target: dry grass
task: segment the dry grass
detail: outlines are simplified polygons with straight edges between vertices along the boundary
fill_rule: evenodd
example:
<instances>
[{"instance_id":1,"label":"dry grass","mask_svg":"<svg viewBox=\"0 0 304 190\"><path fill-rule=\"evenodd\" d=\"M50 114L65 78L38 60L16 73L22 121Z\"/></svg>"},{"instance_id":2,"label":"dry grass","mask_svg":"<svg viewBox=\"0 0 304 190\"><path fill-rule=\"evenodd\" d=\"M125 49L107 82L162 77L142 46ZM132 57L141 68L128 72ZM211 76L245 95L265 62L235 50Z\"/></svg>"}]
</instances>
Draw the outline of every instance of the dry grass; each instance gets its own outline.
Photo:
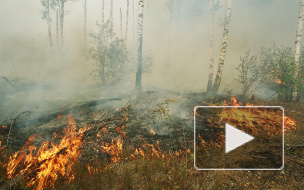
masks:
<instances>
[{"instance_id":1,"label":"dry grass","mask_svg":"<svg viewBox=\"0 0 304 190\"><path fill-rule=\"evenodd\" d=\"M281 171L196 171L193 166L193 153L187 153L185 152L178 156L166 157L162 159L152 156L146 158L128 159L123 159L113 164L109 164L108 160L96 158L89 163L92 168L89 172L88 168L88 162L80 159L74 168L75 179L68 184L62 179L57 180L54 189L74 189L76 190L85 189L151 189L155 190L162 189L256 189L304 189L304 161L303 157L304 153L304 147L298 147L286 146L285 159L285 168ZM292 145L303 145L304 129L303 104L286 103L281 105L285 108L285 113L296 120L297 124L297 129L291 132L285 133L285 144ZM6 180L4 167L0 167L0 188L5 184ZM10 188L12 189L28 189L22 181ZM7 161L7 157L1 156L0 161L2 165ZM125 158L131 153L123 152ZM264 105L270 105L276 103L270 102ZM4 156L4 151L0 153Z\"/></svg>"}]
</instances>

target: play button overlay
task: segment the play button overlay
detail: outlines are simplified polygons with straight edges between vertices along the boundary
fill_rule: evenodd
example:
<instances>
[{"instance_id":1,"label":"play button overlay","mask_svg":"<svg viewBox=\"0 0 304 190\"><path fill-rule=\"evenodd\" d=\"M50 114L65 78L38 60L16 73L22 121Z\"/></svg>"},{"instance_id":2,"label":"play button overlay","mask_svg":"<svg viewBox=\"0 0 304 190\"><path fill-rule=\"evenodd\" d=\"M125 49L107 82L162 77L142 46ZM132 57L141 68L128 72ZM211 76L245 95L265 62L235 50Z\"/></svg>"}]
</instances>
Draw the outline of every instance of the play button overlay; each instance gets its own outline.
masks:
<instances>
[{"instance_id":1,"label":"play button overlay","mask_svg":"<svg viewBox=\"0 0 304 190\"><path fill-rule=\"evenodd\" d=\"M227 123L225 125L225 153L227 153L248 142L254 139L254 137L239 130L232 126Z\"/></svg>"},{"instance_id":2,"label":"play button overlay","mask_svg":"<svg viewBox=\"0 0 304 190\"><path fill-rule=\"evenodd\" d=\"M284 166L284 111L282 107L276 106L272 106L268 107L264 106L196 106L194 110L194 167L198 170L281 170Z\"/></svg>"}]
</instances>

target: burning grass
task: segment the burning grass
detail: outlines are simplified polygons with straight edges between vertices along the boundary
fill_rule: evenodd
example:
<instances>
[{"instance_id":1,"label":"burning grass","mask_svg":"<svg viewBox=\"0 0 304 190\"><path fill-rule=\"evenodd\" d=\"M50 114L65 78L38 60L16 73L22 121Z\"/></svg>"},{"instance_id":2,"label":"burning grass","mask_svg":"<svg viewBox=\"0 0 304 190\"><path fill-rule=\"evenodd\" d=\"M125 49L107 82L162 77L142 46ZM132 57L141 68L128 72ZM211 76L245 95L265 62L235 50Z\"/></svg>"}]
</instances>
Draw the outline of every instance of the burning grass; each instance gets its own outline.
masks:
<instances>
[{"instance_id":1,"label":"burning grass","mask_svg":"<svg viewBox=\"0 0 304 190\"><path fill-rule=\"evenodd\" d=\"M29 188L35 186L36 189L43 189L48 187L52 188L56 180L60 177L66 178L68 182L74 179L74 174L72 168L77 161L80 154L80 149L83 143L82 138L84 132L89 128L81 128L78 130L76 129L75 122L70 115L68 119L68 124L66 128L63 132L64 135L61 139L60 143L51 142L47 141L43 142L39 149L37 151L37 147L33 145L35 140L37 139L37 135L30 136L28 140L21 150L16 152L10 156L9 161L6 166L8 179L12 179L20 176Z\"/></svg>"},{"instance_id":2,"label":"burning grass","mask_svg":"<svg viewBox=\"0 0 304 190\"><path fill-rule=\"evenodd\" d=\"M303 185L301 171L295 170L299 175L291 173L297 166L287 165L285 173L279 172L249 172L243 171L233 172L206 172L196 171L193 166L193 152L190 143L180 150L172 150L162 147L163 142L158 140L161 136L155 133L152 127L148 125L144 126L147 134L134 137L131 133L127 132L130 126L126 122L138 120L138 116L132 117L124 113L124 107L113 111L121 115L110 116L108 120L94 124L89 124L90 127L78 128L70 115L68 119L68 124L61 135L55 135L54 140L43 142L38 135L32 135L21 149L10 156L8 160L2 158L1 163L5 164L6 176L1 177L0 186L4 184L4 178L13 189L25 189L29 187L33 189L144 189L212 189L239 188L243 189L276 188L289 188L296 189ZM296 130L295 120L290 117L284 118L285 124L290 125L287 131ZM228 109L221 113L222 119L228 119ZM227 101L226 105L237 104L242 104L236 100ZM222 141L214 141L212 149L218 149L217 145ZM143 137L148 137L156 141L146 141ZM186 136L187 141L193 140L193 136ZM137 139L141 139L140 143L136 143ZM249 114L262 114L258 112ZM67 117L58 117L62 119Z\"/></svg>"}]
</instances>

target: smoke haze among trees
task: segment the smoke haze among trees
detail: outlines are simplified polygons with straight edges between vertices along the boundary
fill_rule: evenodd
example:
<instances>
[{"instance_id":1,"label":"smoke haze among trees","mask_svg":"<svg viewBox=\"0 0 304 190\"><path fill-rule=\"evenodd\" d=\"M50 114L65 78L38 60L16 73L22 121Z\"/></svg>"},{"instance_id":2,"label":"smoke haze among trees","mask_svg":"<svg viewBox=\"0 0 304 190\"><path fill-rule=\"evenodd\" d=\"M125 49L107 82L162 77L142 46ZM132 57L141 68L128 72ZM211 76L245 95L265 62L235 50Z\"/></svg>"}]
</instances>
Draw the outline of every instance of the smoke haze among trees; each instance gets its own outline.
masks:
<instances>
[{"instance_id":1,"label":"smoke haze among trees","mask_svg":"<svg viewBox=\"0 0 304 190\"><path fill-rule=\"evenodd\" d=\"M42 19L40 1L31 1L25 2L18 0L5 0L0 2L1 23L0 40L0 76L23 78L35 81L45 81L61 84L67 84L74 83L71 88L78 88L78 84L84 85L93 83L90 75L92 68L92 60L87 60L87 53L84 48L83 21L83 4L79 1L66 1L65 6L64 35L65 58L62 64L57 64L51 54L48 44L48 30L46 21ZM209 54L209 1L192 0L188 1L174 1L174 6L170 5L170 1L149 1L145 1L144 17L143 54L151 54L154 62L149 75L144 74L142 79L143 89L154 87L178 91L191 91L198 92L207 90ZM279 45L293 47L295 38L299 5L299 1L277 0L268 1L234 0L232 7L232 15L229 32L227 53L225 62L222 85L220 90L237 76L235 68L239 64L239 60L249 49L253 55L259 55L262 47L271 47L272 41ZM214 78L216 73L222 37L223 29L219 20L223 20L226 13L226 1L219 1L223 5L214 16L214 41L215 53ZM87 2L87 33L95 33L98 29L95 23L101 21L101 1L93 0ZM128 41L128 49L135 50L137 43L137 20L138 2L135 0L135 15L133 20L133 1L130 1ZM127 1L114 0L113 16L114 22L114 30L120 37L120 9L122 10L123 32L125 34L126 10ZM53 43L55 42L56 30L56 14L51 11ZM110 15L110 1L105 1L105 21ZM133 89L135 80L135 75L128 76L128 82ZM91 38L87 36L87 48L91 46ZM240 92L237 85L234 90Z\"/></svg>"}]
</instances>

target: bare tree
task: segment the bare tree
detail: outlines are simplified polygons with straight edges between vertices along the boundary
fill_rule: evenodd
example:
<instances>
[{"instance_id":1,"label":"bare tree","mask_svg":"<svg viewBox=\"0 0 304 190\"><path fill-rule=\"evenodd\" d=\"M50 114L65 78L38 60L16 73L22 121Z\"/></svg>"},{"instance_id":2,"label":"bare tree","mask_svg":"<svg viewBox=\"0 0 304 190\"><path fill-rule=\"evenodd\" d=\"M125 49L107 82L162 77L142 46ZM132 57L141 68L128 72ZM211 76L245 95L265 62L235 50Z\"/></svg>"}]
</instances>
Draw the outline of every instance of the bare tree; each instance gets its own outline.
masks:
<instances>
[{"instance_id":1,"label":"bare tree","mask_svg":"<svg viewBox=\"0 0 304 190\"><path fill-rule=\"evenodd\" d=\"M58 0L59 11L59 15L60 35L59 34L60 38L60 42L61 46L63 46L64 40L63 34L64 32L64 15L65 13L64 6L67 1L68 0Z\"/></svg>"},{"instance_id":2,"label":"bare tree","mask_svg":"<svg viewBox=\"0 0 304 190\"><path fill-rule=\"evenodd\" d=\"M232 0L228 0L228 5L227 12L225 20L225 24L224 29L222 43L221 50L218 67L217 74L214 83L213 88L213 92L217 93L219 89L219 87L221 83L222 76L224 63L225 59L226 50L227 46L227 39L229 31L229 26L231 18L231 8Z\"/></svg>"},{"instance_id":3,"label":"bare tree","mask_svg":"<svg viewBox=\"0 0 304 190\"><path fill-rule=\"evenodd\" d=\"M59 21L58 14L59 16L59 11L60 10L56 9L56 44L59 50L59 28L58 23L59 25L58 19Z\"/></svg>"},{"instance_id":4,"label":"bare tree","mask_svg":"<svg viewBox=\"0 0 304 190\"><path fill-rule=\"evenodd\" d=\"M45 20L46 20L48 27L49 45L52 49L53 45L52 39L51 24L50 11L52 2L50 1L52 0L42 0L41 3L41 4L43 7L43 9L41 11L42 15L42 19Z\"/></svg>"},{"instance_id":5,"label":"bare tree","mask_svg":"<svg viewBox=\"0 0 304 190\"><path fill-rule=\"evenodd\" d=\"M136 89L139 91L141 91L141 87L142 73L142 55L143 37L143 17L144 1L142 0L139 1L138 16L138 64L136 76Z\"/></svg>"},{"instance_id":6,"label":"bare tree","mask_svg":"<svg viewBox=\"0 0 304 190\"><path fill-rule=\"evenodd\" d=\"M128 33L128 29L129 15L129 2L130 4L129 0L127 0L127 4L126 17L126 23L125 36L125 40L127 44Z\"/></svg>"},{"instance_id":7,"label":"bare tree","mask_svg":"<svg viewBox=\"0 0 304 190\"><path fill-rule=\"evenodd\" d=\"M120 26L121 34L121 38L123 38L123 32L122 19L122 11L120 7Z\"/></svg>"},{"instance_id":8,"label":"bare tree","mask_svg":"<svg viewBox=\"0 0 304 190\"><path fill-rule=\"evenodd\" d=\"M207 91L211 91L212 90L213 74L214 56L214 41L213 24L213 20L214 14L216 10L219 10L220 6L218 0L215 4L214 1L215 0L209 0L210 17L209 18L209 30L210 40L209 45L210 53L209 70L209 75L208 80Z\"/></svg>"},{"instance_id":9,"label":"bare tree","mask_svg":"<svg viewBox=\"0 0 304 190\"><path fill-rule=\"evenodd\" d=\"M300 66L299 62L300 64L301 45L302 29L303 25L304 11L304 0L301 0L300 3L300 8L299 12L298 23L296 33L295 50L295 56L294 54L295 59L295 63L297 67L294 78L297 79L299 74ZM293 101L297 100L298 98L298 89L296 84L295 86L292 93L292 97Z\"/></svg>"},{"instance_id":10,"label":"bare tree","mask_svg":"<svg viewBox=\"0 0 304 190\"><path fill-rule=\"evenodd\" d=\"M84 39L85 47L86 49L87 41L87 0L84 0L84 5L83 3L84 9Z\"/></svg>"},{"instance_id":11,"label":"bare tree","mask_svg":"<svg viewBox=\"0 0 304 190\"><path fill-rule=\"evenodd\" d=\"M113 0L111 0L110 9L110 21L112 25L113 28Z\"/></svg>"}]
</instances>

